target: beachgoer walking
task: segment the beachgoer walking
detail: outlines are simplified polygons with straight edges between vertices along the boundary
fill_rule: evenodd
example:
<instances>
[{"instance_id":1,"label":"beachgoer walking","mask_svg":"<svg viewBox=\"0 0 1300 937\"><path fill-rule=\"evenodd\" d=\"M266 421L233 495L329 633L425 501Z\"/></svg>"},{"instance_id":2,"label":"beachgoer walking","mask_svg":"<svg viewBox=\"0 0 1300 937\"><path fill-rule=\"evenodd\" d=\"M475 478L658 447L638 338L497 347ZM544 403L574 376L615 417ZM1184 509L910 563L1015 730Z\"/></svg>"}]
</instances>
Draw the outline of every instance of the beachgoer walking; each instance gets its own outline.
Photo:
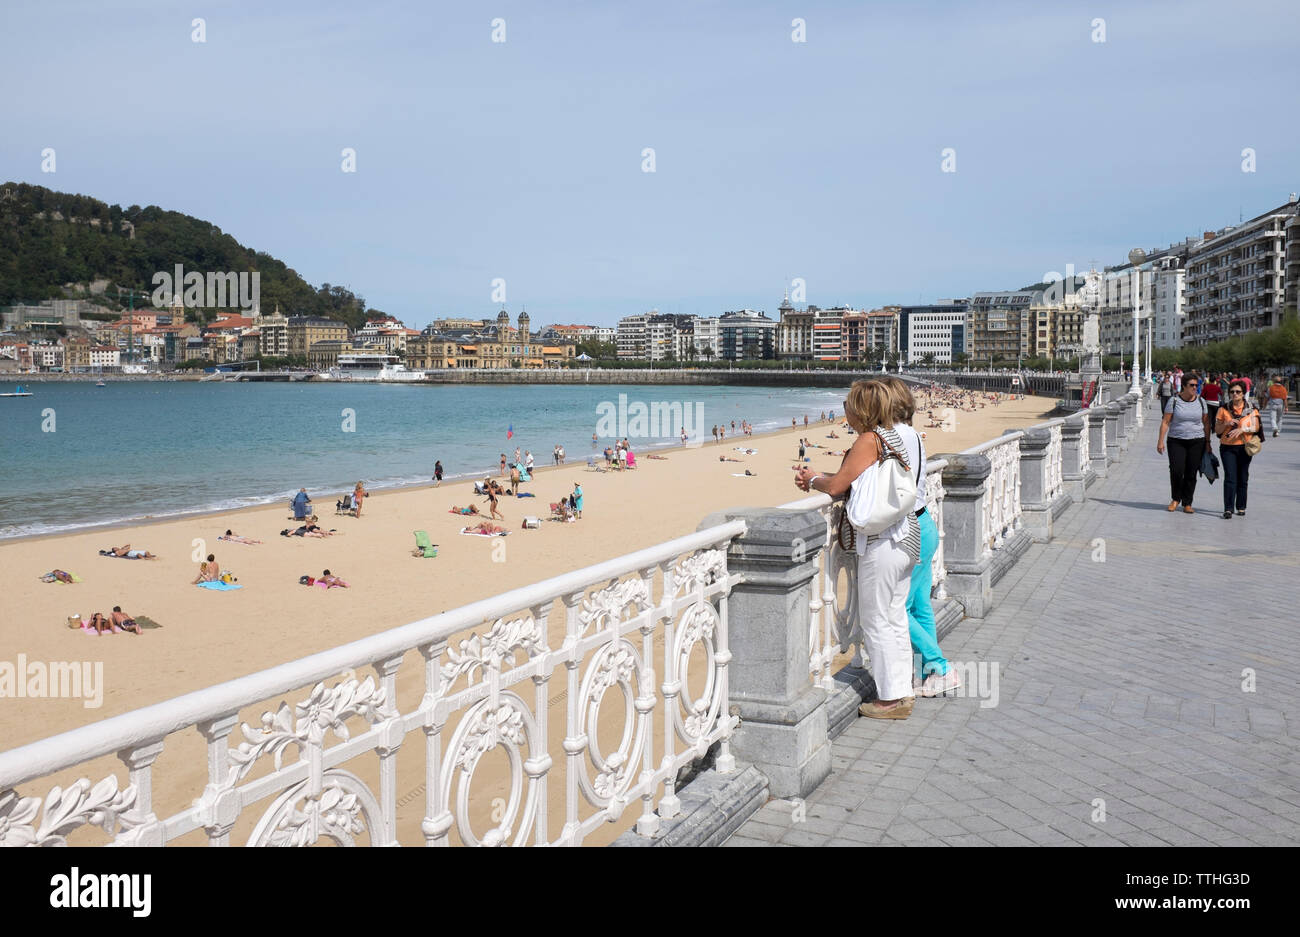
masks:
<instances>
[{"instance_id":1,"label":"beachgoer walking","mask_svg":"<svg viewBox=\"0 0 1300 937\"><path fill-rule=\"evenodd\" d=\"M620 470L627 468L627 449L621 445L618 450L618 457Z\"/></svg>"},{"instance_id":2,"label":"beachgoer walking","mask_svg":"<svg viewBox=\"0 0 1300 937\"><path fill-rule=\"evenodd\" d=\"M805 458L806 452L806 443L804 438L800 438L799 442L798 455L799 460L801 461Z\"/></svg>"},{"instance_id":3,"label":"beachgoer walking","mask_svg":"<svg viewBox=\"0 0 1300 937\"><path fill-rule=\"evenodd\" d=\"M593 433L592 440L592 447L593 449L597 448L598 442L598 438L596 433Z\"/></svg>"},{"instance_id":4,"label":"beachgoer walking","mask_svg":"<svg viewBox=\"0 0 1300 937\"><path fill-rule=\"evenodd\" d=\"M520 482L520 472L517 464L510 467L510 492L512 496L517 493Z\"/></svg>"},{"instance_id":5,"label":"beachgoer walking","mask_svg":"<svg viewBox=\"0 0 1300 937\"><path fill-rule=\"evenodd\" d=\"M1206 447L1210 445L1212 428L1206 402L1198 398L1195 380L1190 377L1183 382L1182 391L1170 399L1165 408L1159 432L1157 453L1165 453L1167 439L1171 492L1171 500L1166 510L1173 512L1181 504L1185 513L1194 514L1192 504L1198 473Z\"/></svg>"},{"instance_id":6,"label":"beachgoer walking","mask_svg":"<svg viewBox=\"0 0 1300 937\"><path fill-rule=\"evenodd\" d=\"M1288 394L1286 386L1280 376L1274 376L1272 382L1268 387L1267 396L1267 407L1271 425L1272 437L1276 438L1279 434L1283 421L1283 416L1286 411Z\"/></svg>"},{"instance_id":7,"label":"beachgoer walking","mask_svg":"<svg viewBox=\"0 0 1300 937\"><path fill-rule=\"evenodd\" d=\"M516 466L521 462L521 451L519 447L516 447L514 454L514 458L513 462Z\"/></svg>"},{"instance_id":8,"label":"beachgoer walking","mask_svg":"<svg viewBox=\"0 0 1300 937\"><path fill-rule=\"evenodd\" d=\"M525 462L524 462L527 473L531 476L534 469L534 458L530 451L526 451L525 454Z\"/></svg>"},{"instance_id":9,"label":"beachgoer walking","mask_svg":"<svg viewBox=\"0 0 1300 937\"><path fill-rule=\"evenodd\" d=\"M295 495L292 501L295 520L303 520L312 513L312 506L310 498L307 494L305 488L301 488L299 492Z\"/></svg>"},{"instance_id":10,"label":"beachgoer walking","mask_svg":"<svg viewBox=\"0 0 1300 937\"><path fill-rule=\"evenodd\" d=\"M560 452L558 444L553 448L553 461L554 465L559 466L559 452Z\"/></svg>"},{"instance_id":11,"label":"beachgoer walking","mask_svg":"<svg viewBox=\"0 0 1300 937\"><path fill-rule=\"evenodd\" d=\"M582 489L579 483L574 482L574 490L571 497L574 510L578 519L581 519L582 515L584 494Z\"/></svg>"},{"instance_id":12,"label":"beachgoer walking","mask_svg":"<svg viewBox=\"0 0 1300 937\"><path fill-rule=\"evenodd\" d=\"M566 462L566 454L564 448L561 446L559 449L559 464L564 465Z\"/></svg>"},{"instance_id":13,"label":"beachgoer walking","mask_svg":"<svg viewBox=\"0 0 1300 937\"><path fill-rule=\"evenodd\" d=\"M439 460L435 462L434 477L435 487L440 486L443 476L444 470L441 462Z\"/></svg>"},{"instance_id":14,"label":"beachgoer walking","mask_svg":"<svg viewBox=\"0 0 1300 937\"><path fill-rule=\"evenodd\" d=\"M1242 380L1234 380L1230 386L1228 401L1219 410L1215 429L1220 439L1220 456L1224 470L1224 519L1231 519L1234 508L1237 516L1245 516L1250 465L1252 458L1245 450L1245 444L1250 436L1260 433L1259 411L1246 401L1246 386Z\"/></svg>"},{"instance_id":15,"label":"beachgoer walking","mask_svg":"<svg viewBox=\"0 0 1300 937\"><path fill-rule=\"evenodd\" d=\"M490 517L493 519L499 519L504 520L504 516L499 510L496 492L494 487L490 487L485 491L490 505Z\"/></svg>"},{"instance_id":16,"label":"beachgoer walking","mask_svg":"<svg viewBox=\"0 0 1300 937\"><path fill-rule=\"evenodd\" d=\"M507 461L505 452L500 455L500 462L499 475L503 477L506 473L506 465Z\"/></svg>"},{"instance_id":17,"label":"beachgoer walking","mask_svg":"<svg viewBox=\"0 0 1300 937\"><path fill-rule=\"evenodd\" d=\"M367 495L362 482L358 481L354 487L353 498L353 513L356 518L361 517L363 502Z\"/></svg>"},{"instance_id":18,"label":"beachgoer walking","mask_svg":"<svg viewBox=\"0 0 1300 937\"><path fill-rule=\"evenodd\" d=\"M879 699L860 706L859 713L872 718L905 719L911 714L914 703L911 676L911 645L906 607L913 568L921 557L918 521L909 513L892 529L873 535L858 534L858 606L863 648L868 653ZM878 381L858 381L853 384L845 403L845 415L858 435L836 474L828 476L801 465L796 476L796 485L805 491L816 490L837 497L846 493L865 472L875 470L883 452L881 438L896 451L903 451L903 441L892 427L891 396L885 386Z\"/></svg>"}]
</instances>

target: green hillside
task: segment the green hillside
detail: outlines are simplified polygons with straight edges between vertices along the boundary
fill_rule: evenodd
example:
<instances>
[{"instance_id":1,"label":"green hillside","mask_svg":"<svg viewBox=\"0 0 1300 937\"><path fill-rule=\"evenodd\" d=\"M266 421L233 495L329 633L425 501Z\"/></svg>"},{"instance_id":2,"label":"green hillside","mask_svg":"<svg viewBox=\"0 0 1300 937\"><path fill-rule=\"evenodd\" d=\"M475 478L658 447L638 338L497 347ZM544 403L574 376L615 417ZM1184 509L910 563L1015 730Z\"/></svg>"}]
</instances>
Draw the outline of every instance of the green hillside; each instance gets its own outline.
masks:
<instances>
[{"instance_id":1,"label":"green hillside","mask_svg":"<svg viewBox=\"0 0 1300 937\"><path fill-rule=\"evenodd\" d=\"M0 306L52 298L89 298L110 308L119 309L116 287L153 291L153 275L182 263L187 272L259 271L261 310L268 314L278 305L288 315L321 315L345 321L355 328L363 324L368 311L363 298L342 287L325 284L316 289L283 262L266 253L247 248L209 222L154 206L121 208L84 195L55 192L43 187L17 183L0 183ZM63 288L65 283L83 284L108 279L108 291L96 296Z\"/></svg>"}]
</instances>

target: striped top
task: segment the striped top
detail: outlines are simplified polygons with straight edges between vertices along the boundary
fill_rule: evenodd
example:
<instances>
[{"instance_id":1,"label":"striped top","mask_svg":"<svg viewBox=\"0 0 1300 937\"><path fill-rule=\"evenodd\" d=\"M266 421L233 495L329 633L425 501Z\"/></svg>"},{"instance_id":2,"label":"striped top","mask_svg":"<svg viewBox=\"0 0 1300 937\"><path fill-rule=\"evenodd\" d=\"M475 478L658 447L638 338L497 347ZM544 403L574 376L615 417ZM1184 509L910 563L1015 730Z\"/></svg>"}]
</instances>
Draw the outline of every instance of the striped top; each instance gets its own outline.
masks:
<instances>
[{"instance_id":1,"label":"striped top","mask_svg":"<svg viewBox=\"0 0 1300 937\"><path fill-rule=\"evenodd\" d=\"M913 567L920 563L921 552L919 522L913 514L909 513L905 519L908 526L907 531L901 545L911 558ZM911 458L900 434L893 428L881 426L877 429L886 442L908 460L910 470L914 470L917 466L911 464ZM879 534L864 537L864 542L871 542L879 539Z\"/></svg>"}]
</instances>

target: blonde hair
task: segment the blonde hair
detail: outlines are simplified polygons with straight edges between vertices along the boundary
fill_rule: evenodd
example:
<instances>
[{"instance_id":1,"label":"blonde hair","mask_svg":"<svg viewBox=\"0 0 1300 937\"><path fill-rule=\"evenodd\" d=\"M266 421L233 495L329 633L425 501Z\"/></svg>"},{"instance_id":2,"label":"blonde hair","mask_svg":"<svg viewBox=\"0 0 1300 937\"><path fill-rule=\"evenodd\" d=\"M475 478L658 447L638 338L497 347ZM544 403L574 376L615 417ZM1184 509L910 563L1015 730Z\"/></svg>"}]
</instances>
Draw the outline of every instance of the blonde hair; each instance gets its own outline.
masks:
<instances>
[{"instance_id":1,"label":"blonde hair","mask_svg":"<svg viewBox=\"0 0 1300 937\"><path fill-rule=\"evenodd\" d=\"M876 380L861 380L853 383L847 396L846 403L847 409L860 420L868 431L884 426L892 426L893 395L884 384Z\"/></svg>"},{"instance_id":2,"label":"blonde hair","mask_svg":"<svg viewBox=\"0 0 1300 937\"><path fill-rule=\"evenodd\" d=\"M910 425L914 416L916 407L914 398L908 385L896 376L890 376L882 379L890 392L892 404L891 413L894 423L904 423Z\"/></svg>"}]
</instances>

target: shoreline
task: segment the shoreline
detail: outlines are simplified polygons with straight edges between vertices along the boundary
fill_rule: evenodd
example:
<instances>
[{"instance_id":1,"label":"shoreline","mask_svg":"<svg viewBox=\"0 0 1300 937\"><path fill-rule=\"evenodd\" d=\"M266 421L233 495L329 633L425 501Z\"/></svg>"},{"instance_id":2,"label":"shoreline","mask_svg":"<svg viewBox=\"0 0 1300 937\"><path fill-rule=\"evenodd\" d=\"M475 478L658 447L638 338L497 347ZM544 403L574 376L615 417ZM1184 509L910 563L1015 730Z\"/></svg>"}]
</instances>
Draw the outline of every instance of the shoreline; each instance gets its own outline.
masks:
<instances>
[{"instance_id":1,"label":"shoreline","mask_svg":"<svg viewBox=\"0 0 1300 937\"><path fill-rule=\"evenodd\" d=\"M235 507L212 509L198 509L165 515L147 515L139 517L80 524L55 531L0 537L0 545L42 542L63 537L126 529L147 528L180 521L209 519L255 511L269 510L277 505L273 499ZM430 476L430 481L367 488L367 500L375 495L437 489ZM702 449L715 444L709 440L696 445L675 443L657 447L633 448L634 453L648 452L665 453ZM484 477L501 478L495 465L487 473L471 472L444 476L443 485L478 481ZM535 480L545 471L555 471L571 467L586 473L586 454L582 454L580 462L567 461L562 465L536 463L532 475ZM340 498L354 490L349 487L335 490L321 489L318 493L323 503L326 498ZM750 439L766 438L792 430L770 429L739 437ZM828 424L821 421L810 421L808 431ZM596 458L603 464L603 445Z\"/></svg>"}]
</instances>

